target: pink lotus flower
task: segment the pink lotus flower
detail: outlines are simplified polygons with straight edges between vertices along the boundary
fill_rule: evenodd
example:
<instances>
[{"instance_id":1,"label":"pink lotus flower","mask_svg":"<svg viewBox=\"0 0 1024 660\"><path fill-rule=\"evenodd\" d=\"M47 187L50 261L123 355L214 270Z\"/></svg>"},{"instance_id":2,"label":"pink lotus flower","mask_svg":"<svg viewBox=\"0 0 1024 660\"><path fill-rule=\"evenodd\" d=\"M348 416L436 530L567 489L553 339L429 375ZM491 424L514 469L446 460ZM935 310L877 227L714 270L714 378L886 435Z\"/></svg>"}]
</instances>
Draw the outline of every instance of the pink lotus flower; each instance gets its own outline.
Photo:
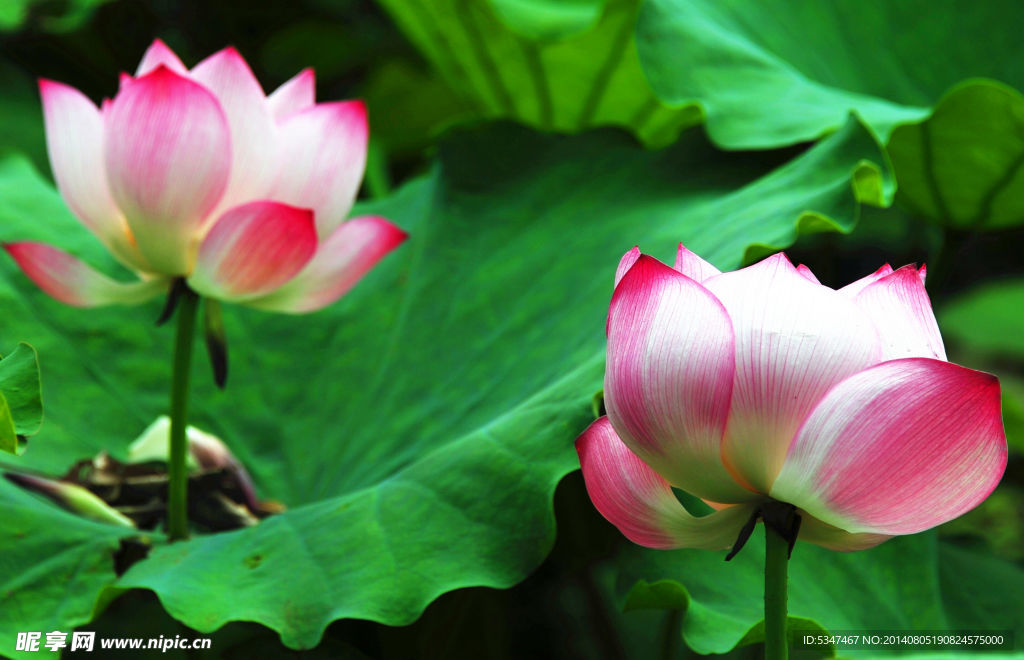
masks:
<instances>
[{"instance_id":1,"label":"pink lotus flower","mask_svg":"<svg viewBox=\"0 0 1024 660\"><path fill-rule=\"evenodd\" d=\"M275 311L301 313L327 306L349 290L375 263L404 240L407 234L381 217L365 216L347 220L365 168L368 130L364 105L358 101L314 103L314 72L305 69L267 97L242 57L232 48L223 49L189 70L159 39L150 46L133 78L123 73L118 94L98 108L78 90L54 81L40 80L49 155L58 188L73 213L121 263L138 274L139 281L116 282L55 247L37 243L15 243L4 246L27 275L52 297L76 306L139 303L167 290L172 279L182 278L201 295Z\"/></svg>"},{"instance_id":2,"label":"pink lotus flower","mask_svg":"<svg viewBox=\"0 0 1024 660\"><path fill-rule=\"evenodd\" d=\"M771 499L794 505L801 517L800 538L832 549L853 550L873 546L892 536L916 533L954 518L978 505L995 488L1007 464L1007 447L1001 420L999 383L994 376L949 363L924 286L925 269L885 267L837 291L820 284L807 267L795 267L780 253L750 267L724 274L681 245L673 269L633 248L620 262L609 313L605 400L608 415L594 422L576 441L587 489L597 509L635 543L655 548L724 548L730 546L758 506ZM702 518L689 515L672 491L673 486L704 499L716 511Z\"/></svg>"}]
</instances>

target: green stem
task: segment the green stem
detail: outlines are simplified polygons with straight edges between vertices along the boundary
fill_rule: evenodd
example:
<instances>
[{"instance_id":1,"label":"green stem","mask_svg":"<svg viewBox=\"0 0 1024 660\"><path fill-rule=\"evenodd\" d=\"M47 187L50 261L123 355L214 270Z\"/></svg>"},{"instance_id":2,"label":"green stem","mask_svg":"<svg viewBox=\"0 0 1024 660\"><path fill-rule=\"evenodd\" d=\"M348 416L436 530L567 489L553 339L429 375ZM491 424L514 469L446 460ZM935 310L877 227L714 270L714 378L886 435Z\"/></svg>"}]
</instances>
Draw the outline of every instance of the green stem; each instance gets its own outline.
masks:
<instances>
[{"instance_id":1,"label":"green stem","mask_svg":"<svg viewBox=\"0 0 1024 660\"><path fill-rule=\"evenodd\" d=\"M787 540L770 525L765 524L766 545L765 586L764 596L765 618L765 660L786 660L788 656L788 642L786 633L787 615L787 579L789 544Z\"/></svg>"},{"instance_id":2,"label":"green stem","mask_svg":"<svg viewBox=\"0 0 1024 660\"><path fill-rule=\"evenodd\" d=\"M186 432L189 384L196 315L199 296L186 286L180 298L175 344L171 393L171 424L169 446L168 532L171 540L185 539L188 535L187 504L187 484L188 480L187 461L188 446Z\"/></svg>"}]
</instances>

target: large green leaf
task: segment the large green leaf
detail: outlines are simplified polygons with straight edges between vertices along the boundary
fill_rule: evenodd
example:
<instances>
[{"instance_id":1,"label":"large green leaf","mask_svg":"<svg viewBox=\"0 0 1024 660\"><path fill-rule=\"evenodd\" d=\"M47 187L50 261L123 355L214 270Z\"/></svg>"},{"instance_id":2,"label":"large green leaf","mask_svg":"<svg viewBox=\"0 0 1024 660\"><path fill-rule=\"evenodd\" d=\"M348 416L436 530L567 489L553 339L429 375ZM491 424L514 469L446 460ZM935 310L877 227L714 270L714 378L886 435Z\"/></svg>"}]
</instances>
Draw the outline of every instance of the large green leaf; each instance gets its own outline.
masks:
<instances>
[{"instance_id":1,"label":"large green leaf","mask_svg":"<svg viewBox=\"0 0 1024 660\"><path fill-rule=\"evenodd\" d=\"M641 10L637 30L640 58L654 90L663 101L680 108L699 107L706 113L709 133L717 143L732 148L771 147L814 139L842 125L848 112L854 109L884 139L896 124L920 119L948 88L967 77L989 77L1024 88L1024 42L1020 38L1021 5L1011 0L1001 0L965 5L957 0L926 0L891 2L884 0L773 0L754 3L743 0L647 0Z\"/></svg>"},{"instance_id":2,"label":"large green leaf","mask_svg":"<svg viewBox=\"0 0 1024 660\"><path fill-rule=\"evenodd\" d=\"M11 354L0 360L0 450L12 453L20 453L19 438L35 434L41 425L43 416L38 361L36 353L32 346L20 343Z\"/></svg>"},{"instance_id":3,"label":"large green leaf","mask_svg":"<svg viewBox=\"0 0 1024 660\"><path fill-rule=\"evenodd\" d=\"M868 633L874 631L1011 631L1017 640L1024 634L1024 570L1013 564L937 542L935 533L895 538L875 548L855 553L839 553L801 542L795 547L789 567L789 622L800 629ZM759 526L745 548L729 563L723 561L724 553L691 550L655 551L633 546L623 553L619 583L627 593L625 609L665 608L684 611L682 633L689 647L700 653L724 653L739 645L763 640L764 539L763 526Z\"/></svg>"},{"instance_id":4,"label":"large green leaf","mask_svg":"<svg viewBox=\"0 0 1024 660\"><path fill-rule=\"evenodd\" d=\"M642 72L633 36L638 0L574 0L568 3L549 0L379 0L406 34L451 85L470 99L484 116L511 118L545 129L574 132L601 125L614 125L628 128L645 141L656 145L671 142L682 128L700 122L700 112L693 108L669 109L654 96Z\"/></svg>"},{"instance_id":5,"label":"large green leaf","mask_svg":"<svg viewBox=\"0 0 1024 660\"><path fill-rule=\"evenodd\" d=\"M577 466L572 440L590 419L590 399L603 380L604 322L614 269L621 254L636 243L662 259L670 260L680 239L725 269L739 266L749 245L785 246L802 230L851 229L857 218L857 198L886 202L891 183L872 162L882 162L876 141L853 120L833 137L773 171L778 155L722 154L695 133L667 151L648 152L618 130L573 137L540 135L512 124L478 128L447 140L433 175L404 187L395 197L357 210L384 214L410 230L412 237L341 302L315 315L294 318L231 307L224 312L233 361L227 392L216 393L205 374L196 379L192 422L223 437L252 472L262 496L283 500L291 509L252 528L158 548L121 578L118 586L154 589L171 615L204 632L234 620L258 621L276 630L290 647L313 647L330 621L347 616L401 625L410 622L440 593L466 585L510 586L532 571L549 551L555 533L550 498L558 480ZM44 356L49 420L27 464L54 471L104 448L122 455L127 442L164 409L171 331L151 327L160 305L93 311L72 310L38 293L8 261L0 285L0 310L9 321L0 331L32 339ZM34 234L38 213L4 224L9 235ZM74 231L67 213L46 216L60 234ZM7 164L0 175L25 179L25 167ZM22 183L42 195L40 209L55 204L32 181ZM85 240L76 246L87 257L94 252Z\"/></svg>"},{"instance_id":6,"label":"large green leaf","mask_svg":"<svg viewBox=\"0 0 1024 660\"><path fill-rule=\"evenodd\" d=\"M918 215L947 226L968 230L997 229L1020 224L1024 219L1024 97L1018 91L1001 84L984 81L974 81L957 87L944 97L925 121L898 127L892 134L888 147L899 183L898 201Z\"/></svg>"},{"instance_id":7,"label":"large green leaf","mask_svg":"<svg viewBox=\"0 0 1024 660\"><path fill-rule=\"evenodd\" d=\"M949 629L972 630L1001 630L1012 631L1014 635L1014 649L1024 648L1024 570L1020 565L1004 561L992 556L947 543L939 543L938 565L943 607Z\"/></svg>"},{"instance_id":8,"label":"large green leaf","mask_svg":"<svg viewBox=\"0 0 1024 660\"><path fill-rule=\"evenodd\" d=\"M23 491L6 479L0 477L0 592L3 614L0 618L0 655L7 657L36 657L38 653L15 654L16 632L36 631L44 633L56 630L66 631L92 620L103 589L115 580L112 557L122 538L134 534L132 530L90 521L65 512L41 498Z\"/></svg>"}]
</instances>

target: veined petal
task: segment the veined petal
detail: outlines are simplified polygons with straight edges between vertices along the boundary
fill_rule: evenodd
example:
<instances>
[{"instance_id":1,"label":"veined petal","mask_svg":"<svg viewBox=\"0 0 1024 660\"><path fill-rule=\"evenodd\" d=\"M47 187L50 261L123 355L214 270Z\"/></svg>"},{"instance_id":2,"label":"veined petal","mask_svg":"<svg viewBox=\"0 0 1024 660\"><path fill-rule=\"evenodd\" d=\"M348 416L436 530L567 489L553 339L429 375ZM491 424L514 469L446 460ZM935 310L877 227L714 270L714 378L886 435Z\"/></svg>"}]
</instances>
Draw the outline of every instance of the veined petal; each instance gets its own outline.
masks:
<instances>
[{"instance_id":1,"label":"veined petal","mask_svg":"<svg viewBox=\"0 0 1024 660\"><path fill-rule=\"evenodd\" d=\"M640 257L641 253L638 246L634 246L631 250L627 251L620 260L616 270L614 281L614 287L617 287L623 277L632 267Z\"/></svg>"},{"instance_id":2,"label":"veined petal","mask_svg":"<svg viewBox=\"0 0 1024 660\"><path fill-rule=\"evenodd\" d=\"M588 494L599 512L630 540L643 546L661 549L685 548L724 549L735 543L740 529L750 517L754 505L740 505L724 508L707 516L697 517L690 515L676 498L669 484L639 458L618 438L607 417L602 417L585 430L575 442Z\"/></svg>"},{"instance_id":3,"label":"veined petal","mask_svg":"<svg viewBox=\"0 0 1024 660\"><path fill-rule=\"evenodd\" d=\"M187 280L195 290L210 297L227 300L240 300L268 293L278 288L297 275L313 256L317 248L317 240L312 211L270 201L257 201L232 208L217 220L200 245L195 268Z\"/></svg>"},{"instance_id":4,"label":"veined petal","mask_svg":"<svg viewBox=\"0 0 1024 660\"><path fill-rule=\"evenodd\" d=\"M118 282L100 273L76 258L56 248L42 243L23 242L5 244L4 248L15 260L24 273L44 291L53 298L70 305L82 307L91 307L115 304L131 305L143 302L167 290L169 279L157 278L129 283Z\"/></svg>"},{"instance_id":5,"label":"veined petal","mask_svg":"<svg viewBox=\"0 0 1024 660\"><path fill-rule=\"evenodd\" d=\"M292 114L306 109L315 105L315 77L313 69L307 68L283 84L266 99L275 120L280 121Z\"/></svg>"},{"instance_id":6,"label":"veined petal","mask_svg":"<svg viewBox=\"0 0 1024 660\"><path fill-rule=\"evenodd\" d=\"M299 275L277 290L264 297L246 301L247 305L272 311L292 313L306 313L314 311L333 303L350 289L382 258L407 238L407 233L385 219L375 216L360 216L343 223L319 247L314 257Z\"/></svg>"},{"instance_id":7,"label":"veined petal","mask_svg":"<svg viewBox=\"0 0 1024 660\"><path fill-rule=\"evenodd\" d=\"M279 172L271 193L268 197L301 207L314 209L318 233L322 239L330 235L344 220L351 208L364 173L366 158L368 131L365 107L360 100L317 105L290 116L279 124L280 133Z\"/></svg>"},{"instance_id":8,"label":"veined petal","mask_svg":"<svg viewBox=\"0 0 1024 660\"><path fill-rule=\"evenodd\" d=\"M113 197L125 215L142 255L155 271L168 275L183 275L190 271L198 230L206 214L216 205L224 191L231 167L231 143L227 120L215 97L202 86L159 65L154 71L127 84L105 111L105 159Z\"/></svg>"},{"instance_id":9,"label":"veined petal","mask_svg":"<svg viewBox=\"0 0 1024 660\"><path fill-rule=\"evenodd\" d=\"M135 77L140 77L156 69L157 67L162 65L174 72L183 75L187 75L187 69L175 53L160 39L155 39L145 53L135 73Z\"/></svg>"},{"instance_id":10,"label":"veined petal","mask_svg":"<svg viewBox=\"0 0 1024 660\"><path fill-rule=\"evenodd\" d=\"M889 264L885 264L873 273L853 282L837 290L848 297L853 298L861 292L866 287L884 277L894 272L892 268Z\"/></svg>"},{"instance_id":11,"label":"veined petal","mask_svg":"<svg viewBox=\"0 0 1024 660\"><path fill-rule=\"evenodd\" d=\"M725 306L735 332L736 364L731 409L722 450L723 461L736 478L758 492L767 493L784 460L794 434L816 403L835 383L879 361L880 349L875 327L855 303L832 289L811 282L799 274L783 254L777 254L755 265L708 279L704 284Z\"/></svg>"},{"instance_id":12,"label":"veined petal","mask_svg":"<svg viewBox=\"0 0 1024 660\"><path fill-rule=\"evenodd\" d=\"M231 136L231 169L229 182L217 209L210 214L211 219L235 205L264 197L276 174L276 127L262 89L243 57L233 48L229 47L209 56L192 69L190 77L215 95L226 116Z\"/></svg>"},{"instance_id":13,"label":"veined petal","mask_svg":"<svg viewBox=\"0 0 1024 660\"><path fill-rule=\"evenodd\" d=\"M725 503L745 502L755 496L732 479L720 459L722 434L728 417L734 366L734 346L730 321L720 302L697 282L643 254L622 279L613 296L609 312L607 361L604 391L607 414L622 441L645 462L674 485L702 498Z\"/></svg>"},{"instance_id":14,"label":"veined petal","mask_svg":"<svg viewBox=\"0 0 1024 660\"><path fill-rule=\"evenodd\" d=\"M802 264L799 264L796 269L798 274L802 276L809 281L815 284L820 284L820 282L816 276L813 273L810 268Z\"/></svg>"},{"instance_id":15,"label":"veined petal","mask_svg":"<svg viewBox=\"0 0 1024 660\"><path fill-rule=\"evenodd\" d=\"M918 271L914 266L905 266L863 288L854 300L874 323L882 343L882 361L910 357L923 357L946 360L944 346L928 295Z\"/></svg>"},{"instance_id":16,"label":"veined petal","mask_svg":"<svg viewBox=\"0 0 1024 660\"><path fill-rule=\"evenodd\" d=\"M822 399L798 432L770 494L774 498L794 504L827 523L847 531L887 534L912 534L957 517L976 506L995 488L1007 464L1007 447L1001 419L999 386L996 377L938 360L911 358L885 362L843 380Z\"/></svg>"},{"instance_id":17,"label":"veined petal","mask_svg":"<svg viewBox=\"0 0 1024 660\"><path fill-rule=\"evenodd\" d=\"M673 268L677 271L699 283L701 283L713 276L721 274L719 270L711 264L696 254L686 248L681 242L678 247L677 254Z\"/></svg>"},{"instance_id":18,"label":"veined petal","mask_svg":"<svg viewBox=\"0 0 1024 660\"><path fill-rule=\"evenodd\" d=\"M815 544L832 550L844 552L858 551L874 547L891 538L891 535L868 533L851 533L830 525L819 520L802 509L797 512L802 518L798 536L799 540Z\"/></svg>"},{"instance_id":19,"label":"veined petal","mask_svg":"<svg viewBox=\"0 0 1024 660\"><path fill-rule=\"evenodd\" d=\"M89 99L72 87L48 80L40 80L39 85L43 106L49 159L59 191L71 210L80 221L101 240L122 263L137 270L145 270L145 265L136 247L132 244L127 224L111 196L107 181L103 149L103 122L99 111Z\"/></svg>"}]
</instances>

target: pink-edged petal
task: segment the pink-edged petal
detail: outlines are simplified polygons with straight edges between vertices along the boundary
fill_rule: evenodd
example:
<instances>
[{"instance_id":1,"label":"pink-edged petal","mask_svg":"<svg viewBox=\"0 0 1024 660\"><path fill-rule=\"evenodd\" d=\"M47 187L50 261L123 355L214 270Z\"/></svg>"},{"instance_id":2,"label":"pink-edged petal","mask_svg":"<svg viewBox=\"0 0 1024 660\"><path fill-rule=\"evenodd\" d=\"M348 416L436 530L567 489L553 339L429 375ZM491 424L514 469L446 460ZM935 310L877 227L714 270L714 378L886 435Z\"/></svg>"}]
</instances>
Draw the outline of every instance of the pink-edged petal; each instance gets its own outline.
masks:
<instances>
[{"instance_id":1,"label":"pink-edged petal","mask_svg":"<svg viewBox=\"0 0 1024 660\"><path fill-rule=\"evenodd\" d=\"M818 520L805 511L799 509L798 513L801 517L801 523L799 533L799 540L815 544L831 550L846 552L858 551L874 547L891 538L892 535L868 533L851 533Z\"/></svg>"},{"instance_id":2,"label":"pink-edged petal","mask_svg":"<svg viewBox=\"0 0 1024 660\"><path fill-rule=\"evenodd\" d=\"M315 75L313 69L307 68L283 84L271 94L267 98L268 105L275 120L280 121L290 115L308 108L315 104Z\"/></svg>"},{"instance_id":3,"label":"pink-edged petal","mask_svg":"<svg viewBox=\"0 0 1024 660\"><path fill-rule=\"evenodd\" d=\"M926 285L927 268L925 264L921 264L923 265L918 269L917 273L922 285Z\"/></svg>"},{"instance_id":4,"label":"pink-edged petal","mask_svg":"<svg viewBox=\"0 0 1024 660\"><path fill-rule=\"evenodd\" d=\"M625 444L670 483L702 498L725 503L745 502L755 496L732 480L720 458L722 433L728 416L734 369L734 347L730 322L723 306L700 284L644 254L623 277L612 298L608 323L608 344L604 396L609 418Z\"/></svg>"},{"instance_id":5,"label":"pink-edged petal","mask_svg":"<svg viewBox=\"0 0 1024 660\"><path fill-rule=\"evenodd\" d=\"M816 276L813 273L810 268L802 264L801 264L796 267L797 273L809 281L815 284L820 284L820 282Z\"/></svg>"},{"instance_id":6,"label":"pink-edged petal","mask_svg":"<svg viewBox=\"0 0 1024 660\"><path fill-rule=\"evenodd\" d=\"M47 80L40 80L39 85L43 105L48 154L56 182L62 196L75 216L102 241L119 260L134 269L145 269L141 257L131 241L128 227L109 190L103 153L103 122L99 111L88 98L75 89L63 84Z\"/></svg>"},{"instance_id":7,"label":"pink-edged petal","mask_svg":"<svg viewBox=\"0 0 1024 660\"><path fill-rule=\"evenodd\" d=\"M848 297L852 298L857 295L866 287L880 279L894 272L892 268L889 264L885 264L874 272L837 290Z\"/></svg>"},{"instance_id":8,"label":"pink-edged petal","mask_svg":"<svg viewBox=\"0 0 1024 660\"><path fill-rule=\"evenodd\" d=\"M264 200L233 207L217 220L201 243L195 268L187 280L194 290L207 296L228 300L240 300L265 294L277 289L297 275L310 261L317 249L317 237L311 211L271 201Z\"/></svg>"},{"instance_id":9,"label":"pink-edged petal","mask_svg":"<svg viewBox=\"0 0 1024 660\"><path fill-rule=\"evenodd\" d=\"M314 257L300 274L276 291L264 297L246 301L248 305L266 310L298 314L312 312L333 303L349 290L382 258L406 239L407 233L383 218L375 216L360 216L343 223L319 247Z\"/></svg>"},{"instance_id":10,"label":"pink-edged petal","mask_svg":"<svg viewBox=\"0 0 1024 660\"><path fill-rule=\"evenodd\" d=\"M329 236L344 220L352 206L365 169L368 133L365 105L360 101L321 104L292 115L279 125L280 133L279 173L269 198L277 199L294 205L314 209L318 232L322 239Z\"/></svg>"},{"instance_id":11,"label":"pink-edged petal","mask_svg":"<svg viewBox=\"0 0 1024 660\"><path fill-rule=\"evenodd\" d=\"M640 258L641 254L638 246L634 246L631 250L627 251L620 260L616 270L614 281L614 287L617 287L623 277L636 262Z\"/></svg>"},{"instance_id":12,"label":"pink-edged petal","mask_svg":"<svg viewBox=\"0 0 1024 660\"><path fill-rule=\"evenodd\" d=\"M214 96L202 86L159 65L153 72L134 80L119 93L105 112L105 161L113 197L124 214L142 255L155 272L168 275L183 275L190 271L195 249L196 233L207 213L217 204L225 189L231 166L231 139L224 113Z\"/></svg>"},{"instance_id":13,"label":"pink-edged petal","mask_svg":"<svg viewBox=\"0 0 1024 660\"><path fill-rule=\"evenodd\" d=\"M716 267L686 248L681 242L678 247L677 254L673 268L682 274L700 283L712 277L722 273Z\"/></svg>"},{"instance_id":14,"label":"pink-edged petal","mask_svg":"<svg viewBox=\"0 0 1024 660\"><path fill-rule=\"evenodd\" d=\"M229 182L217 210L211 213L211 219L217 217L221 212L238 204L265 197L275 175L277 164L276 127L262 89L245 60L234 48L228 47L206 58L191 70L191 78L213 93L226 115L231 136L231 170ZM296 204L309 208L308 204Z\"/></svg>"},{"instance_id":15,"label":"pink-edged petal","mask_svg":"<svg viewBox=\"0 0 1024 660\"><path fill-rule=\"evenodd\" d=\"M587 490L594 505L602 515L632 541L643 546L660 549L697 548L716 550L727 548L735 542L740 529L750 517L754 505L731 506L702 517L691 516L680 503L668 483L634 454L617 436L607 417L601 417L585 430L575 442Z\"/></svg>"},{"instance_id":16,"label":"pink-edged petal","mask_svg":"<svg viewBox=\"0 0 1024 660\"><path fill-rule=\"evenodd\" d=\"M731 409L722 449L723 460L737 479L755 491L767 493L784 460L794 434L818 400L837 382L879 361L880 351L878 337L871 322L854 302L838 292L811 282L801 276L783 254L777 254L753 266L714 277L703 283L726 308L735 333L736 363Z\"/></svg>"},{"instance_id":17,"label":"pink-edged petal","mask_svg":"<svg viewBox=\"0 0 1024 660\"><path fill-rule=\"evenodd\" d=\"M187 69L175 53L160 39L155 39L145 53L136 71L135 76L140 77L154 70L158 67L162 65L175 72L182 75L187 75Z\"/></svg>"},{"instance_id":18,"label":"pink-edged petal","mask_svg":"<svg viewBox=\"0 0 1024 660\"><path fill-rule=\"evenodd\" d=\"M928 295L917 269L912 266L905 266L863 288L854 299L876 326L882 345L882 361L910 357L923 357L946 360L944 346Z\"/></svg>"},{"instance_id":19,"label":"pink-edged petal","mask_svg":"<svg viewBox=\"0 0 1024 660\"><path fill-rule=\"evenodd\" d=\"M827 523L847 531L897 535L916 533L952 519L977 506L998 484L1007 463L1007 447L1001 419L999 383L994 376L938 360L911 358L882 363L846 379L825 396L802 426L793 443L771 492L774 498L794 504Z\"/></svg>"},{"instance_id":20,"label":"pink-edged petal","mask_svg":"<svg viewBox=\"0 0 1024 660\"><path fill-rule=\"evenodd\" d=\"M163 277L129 283L118 282L98 272L80 260L54 247L39 243L23 242L5 244L4 248L15 260L23 272L46 293L57 300L73 306L91 307L115 304L131 305L143 302L167 290L168 280Z\"/></svg>"}]
</instances>

